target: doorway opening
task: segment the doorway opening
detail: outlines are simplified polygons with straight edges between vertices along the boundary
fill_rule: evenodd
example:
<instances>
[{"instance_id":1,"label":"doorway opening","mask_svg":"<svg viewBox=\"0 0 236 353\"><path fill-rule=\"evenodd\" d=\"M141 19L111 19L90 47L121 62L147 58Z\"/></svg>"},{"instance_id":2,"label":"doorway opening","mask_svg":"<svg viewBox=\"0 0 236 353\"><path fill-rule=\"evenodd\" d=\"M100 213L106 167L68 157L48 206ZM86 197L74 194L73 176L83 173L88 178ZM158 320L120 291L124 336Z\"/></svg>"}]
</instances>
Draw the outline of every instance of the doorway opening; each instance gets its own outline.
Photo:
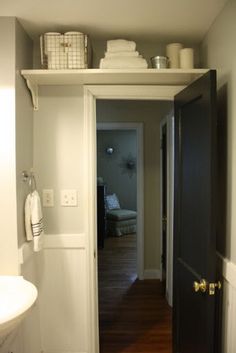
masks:
<instances>
[{"instance_id":1,"label":"doorway opening","mask_svg":"<svg viewBox=\"0 0 236 353\"><path fill-rule=\"evenodd\" d=\"M138 201L137 217L141 222L137 221L137 234L142 235L142 241L137 241L138 252L137 257L141 254L145 257L145 240L146 242L147 259L140 272L140 266L136 266L136 240L133 234L124 234L120 236L105 237L98 253L99 319L100 353L142 351L148 349L152 352L157 352L164 344L166 351L171 352L172 341L171 322L171 309L165 298L161 274L160 219L160 179L160 122L162 114L172 108L172 104L165 102L158 117L156 111L161 102L135 101L106 101L98 100L97 105L97 154L103 154L103 161L107 169L112 168L111 157L119 159L115 152L119 150L115 140L101 143L99 133L105 130L105 135L109 134L111 127L120 140L119 129L122 125L130 130L136 125L136 130L144 125L145 133L143 147L138 140L136 161L140 160L140 155L144 149L146 167L138 169L142 163L137 163L137 197ZM123 117L124 121L117 123L107 122L101 114L105 107L106 114L114 119L118 115ZM109 177L104 178L101 174L100 162L97 162L98 180L103 188L101 176L107 181ZM101 207L100 194L98 194L98 229L100 224L99 207ZM140 182L140 169L144 183L143 188ZM137 123L138 115L143 116L141 122ZM113 193L115 189L108 189L108 194ZM132 121L127 124L127 114ZM139 228L139 223L143 224L143 229ZM117 164L122 164L122 157ZM112 116L109 109L113 107ZM103 190L102 197L107 192ZM143 201L140 206L140 197ZM152 106L153 110L147 106ZM107 220L105 215L105 224Z\"/></svg>"},{"instance_id":2,"label":"doorway opening","mask_svg":"<svg viewBox=\"0 0 236 353\"><path fill-rule=\"evenodd\" d=\"M109 236L119 236L136 233L135 242L136 254L135 271L138 278L143 280L144 256L143 250L144 246L144 225L143 168L143 127L141 123L113 122L97 122L97 173L98 193L98 200L97 204L98 210L97 214L98 230L98 247L103 248L105 239ZM102 220L106 220L102 224L102 229L99 229ZM119 210L115 210L118 206Z\"/></svg>"},{"instance_id":3,"label":"doorway opening","mask_svg":"<svg viewBox=\"0 0 236 353\"><path fill-rule=\"evenodd\" d=\"M215 215L216 203L215 183L216 149L216 121L215 117L216 79L216 73L213 69L184 89L178 86L167 86L165 93L165 99L174 100L176 125L175 132L175 218L174 277L175 281L174 292L174 327L173 331L174 351L182 350L187 351L191 348L196 351L203 347L204 352L214 352L216 339L215 335L216 319L217 290L212 291L213 286L221 289L216 277L216 243L215 239L216 229ZM87 222L88 267L89 271L88 289L91 294L88 298L88 311L89 317L88 324L91 347L91 352L99 352L98 323L97 264L95 247L96 208L95 188L96 178L95 163L94 159L96 148L95 144L96 120L96 100L101 99L131 99L141 101L142 99L155 101L163 98L163 86L106 86L88 86L84 88L85 119L85 141L88 159L86 166L86 186L89 196L86 210ZM196 342L196 326L203 337L208 339ZM145 269L150 259L145 256ZM204 290L205 296L199 289L200 287ZM160 218L159 210L155 209ZM193 316L197 320L192 320Z\"/></svg>"}]
</instances>

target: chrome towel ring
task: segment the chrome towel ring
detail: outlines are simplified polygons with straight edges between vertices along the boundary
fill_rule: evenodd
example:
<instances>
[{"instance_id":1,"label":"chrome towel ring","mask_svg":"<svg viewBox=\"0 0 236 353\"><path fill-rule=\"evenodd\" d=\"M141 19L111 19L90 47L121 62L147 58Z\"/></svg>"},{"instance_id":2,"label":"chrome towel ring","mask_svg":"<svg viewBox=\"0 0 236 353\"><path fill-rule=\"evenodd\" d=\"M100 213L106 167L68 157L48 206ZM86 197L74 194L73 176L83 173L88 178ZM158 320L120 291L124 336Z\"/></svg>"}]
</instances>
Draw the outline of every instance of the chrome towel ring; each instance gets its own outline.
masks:
<instances>
[{"instance_id":1,"label":"chrome towel ring","mask_svg":"<svg viewBox=\"0 0 236 353\"><path fill-rule=\"evenodd\" d=\"M23 182L28 182L29 187L30 189L30 193L31 193L37 189L36 181L33 171L30 171L30 173L26 171L23 171L22 174L22 178Z\"/></svg>"}]
</instances>

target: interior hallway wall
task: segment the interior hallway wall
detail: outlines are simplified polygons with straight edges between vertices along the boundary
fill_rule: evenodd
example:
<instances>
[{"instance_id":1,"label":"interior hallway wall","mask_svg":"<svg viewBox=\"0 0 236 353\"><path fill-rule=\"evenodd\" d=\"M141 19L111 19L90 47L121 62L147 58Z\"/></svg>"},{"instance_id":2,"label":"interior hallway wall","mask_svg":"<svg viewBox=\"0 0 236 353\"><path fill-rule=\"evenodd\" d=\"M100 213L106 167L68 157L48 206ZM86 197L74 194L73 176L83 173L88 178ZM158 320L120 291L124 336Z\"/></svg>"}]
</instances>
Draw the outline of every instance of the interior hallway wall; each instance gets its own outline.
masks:
<instances>
[{"instance_id":1,"label":"interior hallway wall","mask_svg":"<svg viewBox=\"0 0 236 353\"><path fill-rule=\"evenodd\" d=\"M116 193L120 202L121 208L136 210L137 208L137 173L136 169L137 155L137 147L136 130L97 130L97 175L102 177L107 186L107 193L109 194ZM114 147L114 152L110 155L106 153L106 147ZM129 160L135 163L134 169L131 169L126 165Z\"/></svg>"},{"instance_id":2,"label":"interior hallway wall","mask_svg":"<svg viewBox=\"0 0 236 353\"><path fill-rule=\"evenodd\" d=\"M42 86L40 89L39 110L34 113L34 168L37 179L37 184L41 197L43 189L52 189L54 196L54 207L43 207L45 231L44 244L44 250L40 257L39 278L40 313L42 348L45 353L58 352L67 353L71 352L82 353L89 352L91 343L88 339L88 322L89 318L88 299L89 295L87 258L88 230L86 207L87 202L86 195L87 188L85 139L86 135L83 104L84 100L82 86ZM72 189L76 191L78 198L78 204L74 207L67 207L61 206L61 193L62 189Z\"/></svg>"},{"instance_id":3,"label":"interior hallway wall","mask_svg":"<svg viewBox=\"0 0 236 353\"><path fill-rule=\"evenodd\" d=\"M236 219L235 215L236 209L236 78L236 47L235 43L236 23L236 4L235 0L229 0L223 10L214 22L202 43L202 62L203 66L217 69L218 116L219 170L219 178L220 182L218 190L220 198L219 201L220 208L218 216L218 229L217 246L218 250L223 257L223 264L222 264L224 280L223 293L224 291L223 312L223 347L222 351L225 353L231 353L235 351L236 343L236 307Z\"/></svg>"},{"instance_id":4,"label":"interior hallway wall","mask_svg":"<svg viewBox=\"0 0 236 353\"><path fill-rule=\"evenodd\" d=\"M28 183L22 182L22 171L25 170L29 172L33 165L33 116L32 103L30 93L23 78L20 73L20 69L32 68L33 64L33 44L31 40L17 20L15 29L16 37L15 61L16 99L16 175L17 197L17 218L18 246L21 247L26 241L25 235L24 218L24 205L25 199L30 190ZM41 353L41 338L39 312L39 306L40 296L37 301L27 317L23 321L19 330L21 336L23 351L25 353ZM27 280L31 281L39 291L38 265L37 261L38 254L32 253L30 257L21 266L21 275ZM39 262L39 268L41 267Z\"/></svg>"},{"instance_id":5,"label":"interior hallway wall","mask_svg":"<svg viewBox=\"0 0 236 353\"><path fill-rule=\"evenodd\" d=\"M97 122L134 122L143 123L144 131L144 248L144 270L160 270L160 120L168 114L172 110L173 106L172 102L166 101L130 101L108 100L97 100Z\"/></svg>"},{"instance_id":6,"label":"interior hallway wall","mask_svg":"<svg viewBox=\"0 0 236 353\"><path fill-rule=\"evenodd\" d=\"M20 69L32 68L33 64L33 43L17 20L16 22L16 48L15 56L16 60L15 65L16 95L16 174L17 196L17 218L18 242L19 248L25 241L24 214L24 203L26 196L30 190L28 183L24 183L22 180L22 171L24 170L29 172L33 165L33 119L32 102L29 90L26 86L26 82L20 73Z\"/></svg>"},{"instance_id":7,"label":"interior hallway wall","mask_svg":"<svg viewBox=\"0 0 236 353\"><path fill-rule=\"evenodd\" d=\"M0 275L17 275L19 270L18 263L17 234L17 216L16 193L16 132L15 109L15 41L15 18L9 17L0 17L0 44L1 48L0 63L0 115L1 119L0 140L0 165L1 173L0 192L1 196L0 201L1 210L0 227L1 231L0 238Z\"/></svg>"},{"instance_id":8,"label":"interior hallway wall","mask_svg":"<svg viewBox=\"0 0 236 353\"><path fill-rule=\"evenodd\" d=\"M34 168L38 183L38 188L42 197L42 189L53 189L54 199L54 207L43 207L45 234L77 234L83 232L85 226L84 222L83 207L85 196L85 192L83 183L84 173L84 158L83 151L84 131L83 108L83 86L46 86L40 88L40 109L34 113ZM78 205L75 207L65 207L61 206L61 189L72 189L76 190L78 197Z\"/></svg>"},{"instance_id":9,"label":"interior hallway wall","mask_svg":"<svg viewBox=\"0 0 236 353\"><path fill-rule=\"evenodd\" d=\"M3 49L0 58L1 84L0 91L2 125L0 143L2 144L1 149L0 168L1 166L1 181L0 186L2 207L1 208L1 237L0 252L0 270L2 275L22 275L25 279L29 280L38 287L36 263L36 255L32 256L20 268L18 247L25 243L24 220L24 205L25 197L29 190L27 186L22 181L22 171L25 170L29 171L33 164L33 116L32 105L29 92L23 79L20 74L20 70L24 68L32 68L33 62L33 43L19 23L14 17L9 18L0 18L0 42ZM1 353L9 352L20 353L41 353L39 317L39 307L37 302L18 328L11 333L0 349ZM2 223L7 222L6 227Z\"/></svg>"},{"instance_id":10,"label":"interior hallway wall","mask_svg":"<svg viewBox=\"0 0 236 353\"><path fill-rule=\"evenodd\" d=\"M236 263L236 219L234 215L236 208L236 98L236 83L235 79L236 71L236 64L235 60L236 52L236 47L234 44L234 36L236 32L236 24L235 20L236 12L236 1L230 0L219 17L216 20L202 43L202 58L204 66L217 69L217 88L218 92L219 120L222 127L220 132L222 140L225 128L227 129L225 143L227 143L227 162L224 167L227 167L227 199L226 246L221 242L218 250L226 257ZM221 154L226 152L220 150Z\"/></svg>"}]
</instances>

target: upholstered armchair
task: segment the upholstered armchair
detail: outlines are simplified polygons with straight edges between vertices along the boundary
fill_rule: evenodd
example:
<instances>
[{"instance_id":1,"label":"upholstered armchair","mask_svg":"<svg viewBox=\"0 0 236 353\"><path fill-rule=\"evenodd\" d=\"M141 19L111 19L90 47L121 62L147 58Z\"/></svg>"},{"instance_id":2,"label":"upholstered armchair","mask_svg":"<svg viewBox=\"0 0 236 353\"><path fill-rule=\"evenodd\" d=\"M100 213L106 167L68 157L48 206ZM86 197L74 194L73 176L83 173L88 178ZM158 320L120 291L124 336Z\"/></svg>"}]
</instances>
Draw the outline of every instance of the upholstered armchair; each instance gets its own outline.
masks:
<instances>
[{"instance_id":1,"label":"upholstered armchair","mask_svg":"<svg viewBox=\"0 0 236 353\"><path fill-rule=\"evenodd\" d=\"M109 236L121 236L127 234L136 233L136 226L137 212L132 210L127 209L123 209L120 207L120 203L116 194L109 195L105 195L106 220L107 234Z\"/></svg>"}]
</instances>

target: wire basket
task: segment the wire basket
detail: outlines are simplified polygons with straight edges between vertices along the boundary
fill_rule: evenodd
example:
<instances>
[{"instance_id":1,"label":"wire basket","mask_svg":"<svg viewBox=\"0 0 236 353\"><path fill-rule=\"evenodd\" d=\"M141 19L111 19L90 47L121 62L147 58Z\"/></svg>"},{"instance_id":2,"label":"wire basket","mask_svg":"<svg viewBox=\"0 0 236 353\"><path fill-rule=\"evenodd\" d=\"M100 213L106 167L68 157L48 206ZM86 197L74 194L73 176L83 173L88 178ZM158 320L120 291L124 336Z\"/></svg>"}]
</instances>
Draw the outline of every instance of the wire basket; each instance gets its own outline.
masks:
<instances>
[{"instance_id":1,"label":"wire basket","mask_svg":"<svg viewBox=\"0 0 236 353\"><path fill-rule=\"evenodd\" d=\"M63 34L52 32L46 33L40 36L41 63L43 68L48 69L85 69L90 67L91 63L91 49L89 41L88 36L82 33L78 32L67 32Z\"/></svg>"}]
</instances>

